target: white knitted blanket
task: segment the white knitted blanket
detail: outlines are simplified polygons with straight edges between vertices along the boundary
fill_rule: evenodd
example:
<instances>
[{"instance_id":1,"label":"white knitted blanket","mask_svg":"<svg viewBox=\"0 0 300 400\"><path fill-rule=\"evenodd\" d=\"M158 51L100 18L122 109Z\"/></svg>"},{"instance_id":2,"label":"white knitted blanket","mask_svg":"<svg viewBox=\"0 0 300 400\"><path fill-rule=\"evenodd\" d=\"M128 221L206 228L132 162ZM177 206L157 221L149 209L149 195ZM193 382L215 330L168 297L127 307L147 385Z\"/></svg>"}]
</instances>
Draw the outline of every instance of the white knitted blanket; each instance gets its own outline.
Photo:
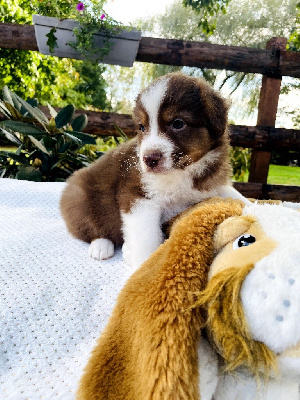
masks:
<instances>
[{"instance_id":1,"label":"white knitted blanket","mask_svg":"<svg viewBox=\"0 0 300 400\"><path fill-rule=\"evenodd\" d=\"M132 272L122 260L120 249L112 259L103 262L95 261L87 256L88 245L73 238L68 234L58 209L59 199L65 183L39 183L6 179L0 179L0 376L0 399L26 400L51 399L74 400L78 382L91 352L114 306L117 295Z\"/></svg>"},{"instance_id":2,"label":"white knitted blanket","mask_svg":"<svg viewBox=\"0 0 300 400\"><path fill-rule=\"evenodd\" d=\"M73 238L68 234L58 209L59 199L65 183L38 183L6 179L0 179L0 366L0 400L48 400L74 400L78 382L92 350L114 307L117 295L133 271L123 262L120 249L112 259L100 262L89 258L87 254L88 245ZM299 208L299 204L286 203L285 205Z\"/></svg>"}]
</instances>

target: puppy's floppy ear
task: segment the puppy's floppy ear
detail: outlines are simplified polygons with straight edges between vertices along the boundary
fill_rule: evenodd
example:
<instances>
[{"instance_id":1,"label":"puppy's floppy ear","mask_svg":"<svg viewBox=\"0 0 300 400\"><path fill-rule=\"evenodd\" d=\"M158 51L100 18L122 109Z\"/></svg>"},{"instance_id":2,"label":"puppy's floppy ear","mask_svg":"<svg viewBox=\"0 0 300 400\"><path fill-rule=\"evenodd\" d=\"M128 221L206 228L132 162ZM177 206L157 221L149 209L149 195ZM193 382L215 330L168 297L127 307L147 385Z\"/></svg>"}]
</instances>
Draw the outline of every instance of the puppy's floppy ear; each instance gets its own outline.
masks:
<instances>
[{"instance_id":1,"label":"puppy's floppy ear","mask_svg":"<svg viewBox=\"0 0 300 400\"><path fill-rule=\"evenodd\" d=\"M208 84L205 91L205 98L203 106L204 106L208 119L209 129L210 133L215 137L221 137L226 131L228 123L228 117L229 101L223 98L218 92L212 89Z\"/></svg>"}]
</instances>

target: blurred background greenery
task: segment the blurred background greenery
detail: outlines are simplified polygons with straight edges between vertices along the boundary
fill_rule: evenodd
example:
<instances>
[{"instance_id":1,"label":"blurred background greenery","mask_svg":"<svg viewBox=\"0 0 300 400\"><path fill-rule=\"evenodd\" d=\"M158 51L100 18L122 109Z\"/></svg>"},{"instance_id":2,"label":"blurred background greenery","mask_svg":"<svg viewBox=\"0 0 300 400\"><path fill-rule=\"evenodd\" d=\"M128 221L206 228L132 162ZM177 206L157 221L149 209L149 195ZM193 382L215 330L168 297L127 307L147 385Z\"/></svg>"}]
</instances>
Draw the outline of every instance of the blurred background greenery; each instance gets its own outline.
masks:
<instances>
[{"instance_id":1,"label":"blurred background greenery","mask_svg":"<svg viewBox=\"0 0 300 400\"><path fill-rule=\"evenodd\" d=\"M203 77L225 96L231 100L230 121L234 124L255 125L261 80L261 75L234 72L184 67L176 67L136 62L132 68L95 64L89 62L45 56L37 52L0 48L0 90L5 86L25 100L36 98L41 105L50 104L54 107L65 107L70 104L77 108L88 110L131 113L135 99L140 90L151 82L154 78L174 70L181 70L187 74ZM167 7L165 12L131 22L141 28L143 36L203 41L219 44L264 48L268 40L273 37L287 37L289 50L300 51L300 3L295 0L175 0ZM282 83L276 126L287 128L300 128L300 80L285 77ZM28 0L0 0L0 22L27 24L31 24L34 11L33 2ZM231 156L235 180L246 181L251 153L249 149L232 148ZM299 164L300 158L299 152L281 151L272 154L272 164L288 166L296 174L294 166ZM90 151L102 151L117 145L115 138L98 138L96 147Z\"/></svg>"}]
</instances>

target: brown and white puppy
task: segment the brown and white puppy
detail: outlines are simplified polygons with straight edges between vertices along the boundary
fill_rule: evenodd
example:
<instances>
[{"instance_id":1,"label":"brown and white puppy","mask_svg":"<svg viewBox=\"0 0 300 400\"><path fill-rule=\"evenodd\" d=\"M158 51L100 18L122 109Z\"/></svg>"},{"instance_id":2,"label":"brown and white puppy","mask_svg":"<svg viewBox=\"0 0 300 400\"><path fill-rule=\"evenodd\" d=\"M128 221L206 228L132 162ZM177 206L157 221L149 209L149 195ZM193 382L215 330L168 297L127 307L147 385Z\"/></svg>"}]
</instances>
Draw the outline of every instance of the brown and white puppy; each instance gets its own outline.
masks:
<instances>
[{"instance_id":1,"label":"brown and white puppy","mask_svg":"<svg viewBox=\"0 0 300 400\"><path fill-rule=\"evenodd\" d=\"M161 77L139 94L134 111L134 118L140 129L137 137L110 151L89 167L77 171L70 177L61 199L61 211L71 235L90 243L89 256L98 259L110 258L114 252L114 245L123 245L123 257L128 264L137 267L163 242L162 224L189 206L209 197L218 195L223 197L244 198L232 188L230 178L231 170L228 156L229 148L227 132L227 105L224 99L203 80L176 73Z\"/></svg>"}]
</instances>

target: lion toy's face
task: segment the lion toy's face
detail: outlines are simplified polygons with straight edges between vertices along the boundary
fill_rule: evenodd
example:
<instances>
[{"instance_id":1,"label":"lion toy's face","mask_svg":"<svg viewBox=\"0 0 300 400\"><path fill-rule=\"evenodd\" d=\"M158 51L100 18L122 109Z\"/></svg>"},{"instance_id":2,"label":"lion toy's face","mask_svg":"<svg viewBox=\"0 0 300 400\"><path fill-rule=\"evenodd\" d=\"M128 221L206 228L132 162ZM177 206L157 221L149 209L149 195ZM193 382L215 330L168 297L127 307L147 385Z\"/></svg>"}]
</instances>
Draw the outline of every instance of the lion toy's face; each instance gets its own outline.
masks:
<instances>
[{"instance_id":1,"label":"lion toy's face","mask_svg":"<svg viewBox=\"0 0 300 400\"><path fill-rule=\"evenodd\" d=\"M300 377L300 212L282 206L265 204L261 205L256 204L243 208L243 215L226 219L217 229L214 239L215 257L210 270L208 287L198 300L208 308L208 329L218 351L224 358L230 370L245 365L254 373L263 371L272 372L273 368L283 375Z\"/></svg>"}]
</instances>

